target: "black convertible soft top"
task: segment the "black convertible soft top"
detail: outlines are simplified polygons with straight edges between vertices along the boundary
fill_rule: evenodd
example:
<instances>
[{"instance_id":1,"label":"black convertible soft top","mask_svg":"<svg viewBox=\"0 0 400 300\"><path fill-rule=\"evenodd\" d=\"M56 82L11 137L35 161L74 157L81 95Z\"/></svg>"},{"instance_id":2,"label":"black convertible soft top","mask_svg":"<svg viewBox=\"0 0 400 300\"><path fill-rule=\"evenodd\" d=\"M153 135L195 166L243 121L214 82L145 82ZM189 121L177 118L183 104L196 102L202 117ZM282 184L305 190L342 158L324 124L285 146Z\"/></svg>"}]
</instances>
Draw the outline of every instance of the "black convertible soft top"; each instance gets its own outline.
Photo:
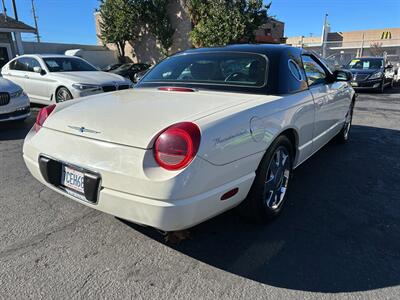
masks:
<instances>
[{"instance_id":1,"label":"black convertible soft top","mask_svg":"<svg viewBox=\"0 0 400 300\"><path fill-rule=\"evenodd\" d=\"M203 48L184 50L173 55L181 55L189 53L216 52L234 52L255 53L264 55L268 58L267 83L265 86L258 88L250 88L241 86L215 85L199 85L191 83L159 83L140 81L135 88L144 88L164 86L180 86L201 89L214 90L232 92L241 92L257 94L289 94L301 91L308 88L307 84L305 80L299 80L294 77L289 69L289 61L292 60L297 63L303 73L303 67L301 55L308 52L302 49L285 45L255 44L239 44L235 45L230 45L223 47Z\"/></svg>"}]
</instances>

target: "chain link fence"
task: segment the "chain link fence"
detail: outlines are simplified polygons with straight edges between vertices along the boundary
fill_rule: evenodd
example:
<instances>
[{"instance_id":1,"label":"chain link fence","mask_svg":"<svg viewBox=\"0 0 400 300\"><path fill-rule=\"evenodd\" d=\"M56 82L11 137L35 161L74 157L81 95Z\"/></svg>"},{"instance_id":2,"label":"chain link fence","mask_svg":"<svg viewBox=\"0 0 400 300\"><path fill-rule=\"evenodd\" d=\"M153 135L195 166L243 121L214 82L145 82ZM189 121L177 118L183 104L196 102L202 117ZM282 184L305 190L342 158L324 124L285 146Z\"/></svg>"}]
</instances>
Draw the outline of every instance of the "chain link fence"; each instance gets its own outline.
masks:
<instances>
[{"instance_id":1,"label":"chain link fence","mask_svg":"<svg viewBox=\"0 0 400 300\"><path fill-rule=\"evenodd\" d=\"M364 40L347 42L341 41L328 41L323 44L319 43L300 43L297 45L292 45L314 51L322 57L332 69L338 69L349 63L353 59L357 57L366 56L385 57L388 64L393 65L393 72L399 77L398 80L400 80L400 39L392 39L384 40Z\"/></svg>"}]
</instances>

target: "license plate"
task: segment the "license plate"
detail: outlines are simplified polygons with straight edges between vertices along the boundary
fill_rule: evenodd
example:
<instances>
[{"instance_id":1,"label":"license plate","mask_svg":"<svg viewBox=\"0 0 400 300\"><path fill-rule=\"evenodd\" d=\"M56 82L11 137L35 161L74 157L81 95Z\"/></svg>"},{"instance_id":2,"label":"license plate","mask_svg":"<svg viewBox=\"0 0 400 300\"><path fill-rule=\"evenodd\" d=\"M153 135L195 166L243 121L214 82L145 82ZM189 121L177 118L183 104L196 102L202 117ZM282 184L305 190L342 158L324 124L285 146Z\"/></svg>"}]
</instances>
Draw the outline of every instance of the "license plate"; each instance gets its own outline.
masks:
<instances>
[{"instance_id":1,"label":"license plate","mask_svg":"<svg viewBox=\"0 0 400 300\"><path fill-rule=\"evenodd\" d=\"M82 194L84 194L84 173L83 173L68 166L63 165L62 170L62 179L61 184L65 187L72 190Z\"/></svg>"},{"instance_id":2,"label":"license plate","mask_svg":"<svg viewBox=\"0 0 400 300\"><path fill-rule=\"evenodd\" d=\"M351 85L354 86L358 86L358 83L356 82L351 82Z\"/></svg>"}]
</instances>

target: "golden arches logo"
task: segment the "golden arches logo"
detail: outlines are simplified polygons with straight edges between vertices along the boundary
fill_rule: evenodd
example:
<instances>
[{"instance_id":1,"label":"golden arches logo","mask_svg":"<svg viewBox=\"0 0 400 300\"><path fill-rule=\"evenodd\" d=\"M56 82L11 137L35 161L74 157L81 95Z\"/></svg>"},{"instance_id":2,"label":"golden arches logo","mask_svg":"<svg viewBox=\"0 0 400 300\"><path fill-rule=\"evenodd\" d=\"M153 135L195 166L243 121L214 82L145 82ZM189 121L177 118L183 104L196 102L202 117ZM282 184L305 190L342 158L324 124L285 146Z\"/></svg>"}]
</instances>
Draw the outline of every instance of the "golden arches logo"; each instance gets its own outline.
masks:
<instances>
[{"instance_id":1,"label":"golden arches logo","mask_svg":"<svg viewBox=\"0 0 400 300\"><path fill-rule=\"evenodd\" d=\"M384 31L383 33L382 31L381 39L391 39L392 37L392 35L390 31Z\"/></svg>"}]
</instances>

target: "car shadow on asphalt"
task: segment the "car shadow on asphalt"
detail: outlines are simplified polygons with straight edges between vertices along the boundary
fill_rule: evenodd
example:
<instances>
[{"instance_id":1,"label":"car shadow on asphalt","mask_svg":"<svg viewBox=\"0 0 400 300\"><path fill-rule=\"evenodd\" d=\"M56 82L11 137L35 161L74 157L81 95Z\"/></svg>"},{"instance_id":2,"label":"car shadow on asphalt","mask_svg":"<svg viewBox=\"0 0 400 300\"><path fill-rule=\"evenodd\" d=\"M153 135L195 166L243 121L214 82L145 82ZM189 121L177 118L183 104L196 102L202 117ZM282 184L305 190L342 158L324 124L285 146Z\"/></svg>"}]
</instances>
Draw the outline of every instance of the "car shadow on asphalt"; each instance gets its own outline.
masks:
<instances>
[{"instance_id":1,"label":"car shadow on asphalt","mask_svg":"<svg viewBox=\"0 0 400 300\"><path fill-rule=\"evenodd\" d=\"M358 95L359 94L367 94L371 96L375 95L392 94L399 94L400 92L400 83L395 83L394 87L386 88L385 89L383 93L379 91L369 90L360 90L356 91Z\"/></svg>"},{"instance_id":2,"label":"car shadow on asphalt","mask_svg":"<svg viewBox=\"0 0 400 300\"><path fill-rule=\"evenodd\" d=\"M346 146L330 143L309 160L296 169L292 189L287 205L280 218L267 225L256 225L248 223L232 211L223 214L191 229L193 238L175 246L165 245L179 252L216 268L262 283L282 288L305 291L337 293L369 290L400 285L400 227L399 223L400 209L400 165L398 157L400 146L400 131L364 126L352 126L352 140ZM163 237L155 230L123 221L126 224L151 238L163 243Z\"/></svg>"},{"instance_id":3,"label":"car shadow on asphalt","mask_svg":"<svg viewBox=\"0 0 400 300\"><path fill-rule=\"evenodd\" d=\"M32 127L34 123L34 120L32 114L27 120L21 121L16 121L0 123L0 141L13 140L19 140L24 139Z\"/></svg>"},{"instance_id":4,"label":"car shadow on asphalt","mask_svg":"<svg viewBox=\"0 0 400 300\"><path fill-rule=\"evenodd\" d=\"M38 110L43 107L43 105L35 104L31 104L31 114L26 120L20 121L16 121L0 122L0 141L13 140L19 140L24 139L34 124L35 123L36 115Z\"/></svg>"}]
</instances>

